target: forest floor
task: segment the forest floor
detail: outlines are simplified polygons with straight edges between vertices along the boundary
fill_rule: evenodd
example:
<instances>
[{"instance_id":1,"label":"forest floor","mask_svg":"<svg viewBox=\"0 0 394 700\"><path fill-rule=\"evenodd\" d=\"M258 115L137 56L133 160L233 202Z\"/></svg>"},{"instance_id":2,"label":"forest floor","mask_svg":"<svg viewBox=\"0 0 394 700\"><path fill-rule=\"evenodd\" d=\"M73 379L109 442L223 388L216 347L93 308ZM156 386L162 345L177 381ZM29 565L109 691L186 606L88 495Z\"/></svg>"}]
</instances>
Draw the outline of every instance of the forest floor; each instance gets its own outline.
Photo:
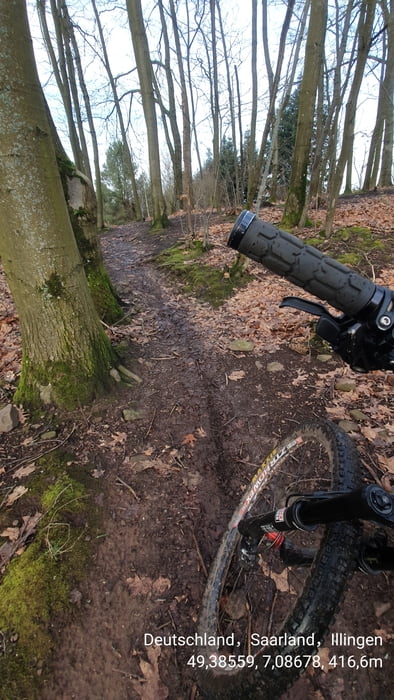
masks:
<instances>
[{"instance_id":1,"label":"forest floor","mask_svg":"<svg viewBox=\"0 0 394 700\"><path fill-rule=\"evenodd\" d=\"M21 484L28 490L31 474L20 472L21 465L29 464L33 472L39 455L53 448L65 449L94 485L94 497L101 511L100 532L88 575L72 593L72 609L51 621L53 655L43 663L32 662L31 675L40 675L42 684L37 697L43 700L191 700L200 696L190 664L193 647L145 645L144 635L193 635L209 566L242 488L278 439L307 417L326 417L343 424L357 442L369 477L385 485L394 471L393 377L386 372L356 375L323 348L315 347L309 316L290 309L278 309L282 297L299 291L256 265L249 267L253 279L216 310L204 301L185 294L181 283L156 263L155 254L184 237L184 219L178 215L164 233L150 234L148 223L130 223L106 232L101 238L107 268L126 308L126 321L107 330L112 340L123 347L123 364L136 375L132 386L117 384L113 394L60 420L56 412L33 424L29 419L2 438L0 473L0 509L14 528L20 523L26 492L11 496ZM393 684L394 613L392 576L355 573L332 630L365 639L369 635L381 636L382 646L331 648L329 639L320 653L326 660L335 653L345 659L335 668L309 669L282 699L373 700L391 697ZM394 197L389 194L343 200L337 212L336 226L372 226L382 246L370 246L360 261L360 268L381 283L394 287L393 245ZM4 403L11 395L18 373L20 350L17 318L3 280L0 302L3 349L2 368ZM235 255L224 245L233 219L212 215L210 222L212 249L205 256L206 263L228 269ZM330 242L331 252L344 253L352 243L343 236ZM232 340L251 340L254 349L243 353L229 348ZM369 668L353 668L363 655L381 660ZM275 207L262 211L263 217L277 223L282 211ZM313 228L301 232L303 237L315 236ZM316 231L323 214L315 211Z\"/></svg>"}]
</instances>

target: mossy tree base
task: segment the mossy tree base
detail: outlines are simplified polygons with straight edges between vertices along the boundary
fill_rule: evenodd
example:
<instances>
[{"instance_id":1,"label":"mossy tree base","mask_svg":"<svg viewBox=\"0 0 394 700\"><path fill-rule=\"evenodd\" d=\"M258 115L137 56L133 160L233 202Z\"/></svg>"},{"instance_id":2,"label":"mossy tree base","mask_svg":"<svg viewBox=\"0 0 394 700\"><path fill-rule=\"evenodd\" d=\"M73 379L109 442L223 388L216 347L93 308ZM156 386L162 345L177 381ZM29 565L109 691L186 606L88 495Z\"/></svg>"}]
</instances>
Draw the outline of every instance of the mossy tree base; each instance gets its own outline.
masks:
<instances>
[{"instance_id":1,"label":"mossy tree base","mask_svg":"<svg viewBox=\"0 0 394 700\"><path fill-rule=\"evenodd\" d=\"M14 396L14 403L34 409L44 405L54 404L65 410L71 410L80 405L87 404L100 395L109 390L112 384L109 372L111 368L117 361L116 355L104 333L95 345L96 352L91 352L90 357L85 357L84 363L56 362L32 365L28 358L24 356L22 362L22 370L18 386Z\"/></svg>"}]
</instances>

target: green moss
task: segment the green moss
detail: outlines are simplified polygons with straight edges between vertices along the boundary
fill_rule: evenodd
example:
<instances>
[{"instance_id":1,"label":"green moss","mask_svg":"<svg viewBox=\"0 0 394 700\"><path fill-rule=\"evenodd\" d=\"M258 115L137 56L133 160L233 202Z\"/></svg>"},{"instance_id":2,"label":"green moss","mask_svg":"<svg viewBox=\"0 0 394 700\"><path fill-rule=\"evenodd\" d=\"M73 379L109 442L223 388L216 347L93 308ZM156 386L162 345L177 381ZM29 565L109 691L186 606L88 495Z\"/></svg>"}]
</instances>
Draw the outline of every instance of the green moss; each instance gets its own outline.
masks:
<instances>
[{"instance_id":1,"label":"green moss","mask_svg":"<svg viewBox=\"0 0 394 700\"><path fill-rule=\"evenodd\" d=\"M96 310L100 318L106 323L110 325L119 320L123 315L123 311L120 305L120 300L111 282L103 264L96 237L89 238L85 233L80 221L80 217L84 215L83 210L70 210L70 218L72 225L78 248L82 258L90 292L92 296Z\"/></svg>"},{"instance_id":2,"label":"green moss","mask_svg":"<svg viewBox=\"0 0 394 700\"><path fill-rule=\"evenodd\" d=\"M353 253L347 253L335 256L339 263L346 264L353 266L356 266L361 262L363 258L362 254L355 252L351 252Z\"/></svg>"},{"instance_id":3,"label":"green moss","mask_svg":"<svg viewBox=\"0 0 394 700\"><path fill-rule=\"evenodd\" d=\"M87 485L87 476L80 467L68 467L69 456L57 452L39 461L35 474L29 485L29 511L43 513L32 543L28 545L23 553L10 562L0 583L0 700L32 700L40 697L40 687L54 644L51 631L68 615L74 614L75 606L71 609L70 594L84 577L90 560L98 523L98 511Z\"/></svg>"},{"instance_id":4,"label":"green moss","mask_svg":"<svg viewBox=\"0 0 394 700\"><path fill-rule=\"evenodd\" d=\"M335 240L348 242L365 252L375 249L383 249L384 246L381 240L367 227L355 226L346 227L336 230L332 237Z\"/></svg>"},{"instance_id":5,"label":"green moss","mask_svg":"<svg viewBox=\"0 0 394 700\"><path fill-rule=\"evenodd\" d=\"M102 263L94 266L87 264L85 269L89 287L97 313L104 322L110 325L120 320L124 314L119 302L120 301L106 272Z\"/></svg>"},{"instance_id":6,"label":"green moss","mask_svg":"<svg viewBox=\"0 0 394 700\"><path fill-rule=\"evenodd\" d=\"M22 370L17 389L14 396L14 401L35 410L44 404L52 403L66 410L70 410L80 405L89 403L92 399L106 391L111 387L109 371L112 363L115 359L115 354L104 332L96 341L96 345L91 348L90 356L78 362L55 362L33 367L25 355L22 359Z\"/></svg>"},{"instance_id":7,"label":"green moss","mask_svg":"<svg viewBox=\"0 0 394 700\"><path fill-rule=\"evenodd\" d=\"M55 272L53 272L48 279L47 279L39 290L43 295L47 299L59 299L63 296L64 292L64 285L63 281L59 275Z\"/></svg>"},{"instance_id":8,"label":"green moss","mask_svg":"<svg viewBox=\"0 0 394 700\"><path fill-rule=\"evenodd\" d=\"M306 239L305 242L308 245L315 247L319 247L319 245L321 245L323 241L323 239L319 237L311 237L313 238Z\"/></svg>"},{"instance_id":9,"label":"green moss","mask_svg":"<svg viewBox=\"0 0 394 700\"><path fill-rule=\"evenodd\" d=\"M167 269L182 281L184 291L208 302L214 307L220 306L233 292L235 288L246 285L251 279L247 273L234 268L223 270L204 264L201 259L204 253L202 241L196 241L189 247L176 246L163 251L156 259L160 266Z\"/></svg>"}]
</instances>

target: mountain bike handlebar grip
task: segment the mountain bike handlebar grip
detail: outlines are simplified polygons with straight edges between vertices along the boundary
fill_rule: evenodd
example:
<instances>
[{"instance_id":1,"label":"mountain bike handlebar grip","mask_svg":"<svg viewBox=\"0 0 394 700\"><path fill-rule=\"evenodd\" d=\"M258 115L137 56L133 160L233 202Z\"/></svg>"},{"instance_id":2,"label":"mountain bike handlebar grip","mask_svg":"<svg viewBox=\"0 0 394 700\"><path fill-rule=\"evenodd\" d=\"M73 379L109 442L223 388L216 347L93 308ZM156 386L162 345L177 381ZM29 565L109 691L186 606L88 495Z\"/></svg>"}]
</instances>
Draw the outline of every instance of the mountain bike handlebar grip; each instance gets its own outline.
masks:
<instances>
[{"instance_id":1,"label":"mountain bike handlebar grip","mask_svg":"<svg viewBox=\"0 0 394 700\"><path fill-rule=\"evenodd\" d=\"M244 210L236 221L228 239L228 245L246 256L263 265L275 273L284 277L294 284L303 288L320 299L324 300L347 315L354 318L364 315L377 290L377 286L366 278L355 272L292 235L258 219L254 213Z\"/></svg>"}]
</instances>

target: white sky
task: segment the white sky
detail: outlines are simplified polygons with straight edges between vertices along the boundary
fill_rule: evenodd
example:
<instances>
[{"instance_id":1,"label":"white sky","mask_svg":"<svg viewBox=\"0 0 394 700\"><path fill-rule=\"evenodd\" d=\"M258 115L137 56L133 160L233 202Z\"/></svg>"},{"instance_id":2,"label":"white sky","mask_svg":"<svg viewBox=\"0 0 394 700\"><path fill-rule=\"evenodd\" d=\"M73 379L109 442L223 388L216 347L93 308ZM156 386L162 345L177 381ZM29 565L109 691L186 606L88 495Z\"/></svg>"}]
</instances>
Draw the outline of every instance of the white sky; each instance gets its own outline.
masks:
<instances>
[{"instance_id":1,"label":"white sky","mask_svg":"<svg viewBox=\"0 0 394 700\"><path fill-rule=\"evenodd\" d=\"M249 118L248 109L251 93L250 47L251 41L251 1L228 0L222 3L223 22L228 28L226 39L227 43L239 42L238 54L243 56L239 66L242 99L245 106L243 110L243 129L247 131ZM107 79L103 66L91 58L86 50L85 76L92 94L102 163L104 162L106 149L117 136L114 118L109 123L104 120L108 108L102 104L110 94L106 87ZM130 33L126 13L119 10L103 14L102 19L108 39L107 47L114 76L129 71L134 67L134 63ZM40 38L40 31L33 0L28 0L30 22L39 72L52 113L66 148L68 144L63 108L50 68L48 59ZM356 131L359 135L356 141L357 149L354 185L360 186L359 175L368 152L369 140L376 111L377 84L372 75L360 94ZM146 171L147 155L145 128L142 111L138 103L138 98L134 96L132 104L130 138L136 162ZM212 137L206 118L210 107L200 94L198 103L200 154L204 162ZM94 26L89 19L92 15L89 0L69 0L70 14L86 29L94 33ZM274 58L286 5L279 0L272 9L271 20L272 28L270 46ZM264 73L264 59L261 45L257 56L262 67L259 79L259 94L260 104L258 126L260 136L264 126L267 86ZM158 34L158 14L151 11L154 4L153 0L143 0L144 14L149 23L149 38L151 53L155 51L155 38ZM137 78L135 72L119 81L119 94L137 86ZM163 149L165 163L169 161L166 145ZM119 0L117 7L125 6L125 0ZM224 110L227 96L224 92ZM260 12L258 34L260 31ZM97 3L100 10L100 0Z\"/></svg>"}]
</instances>

